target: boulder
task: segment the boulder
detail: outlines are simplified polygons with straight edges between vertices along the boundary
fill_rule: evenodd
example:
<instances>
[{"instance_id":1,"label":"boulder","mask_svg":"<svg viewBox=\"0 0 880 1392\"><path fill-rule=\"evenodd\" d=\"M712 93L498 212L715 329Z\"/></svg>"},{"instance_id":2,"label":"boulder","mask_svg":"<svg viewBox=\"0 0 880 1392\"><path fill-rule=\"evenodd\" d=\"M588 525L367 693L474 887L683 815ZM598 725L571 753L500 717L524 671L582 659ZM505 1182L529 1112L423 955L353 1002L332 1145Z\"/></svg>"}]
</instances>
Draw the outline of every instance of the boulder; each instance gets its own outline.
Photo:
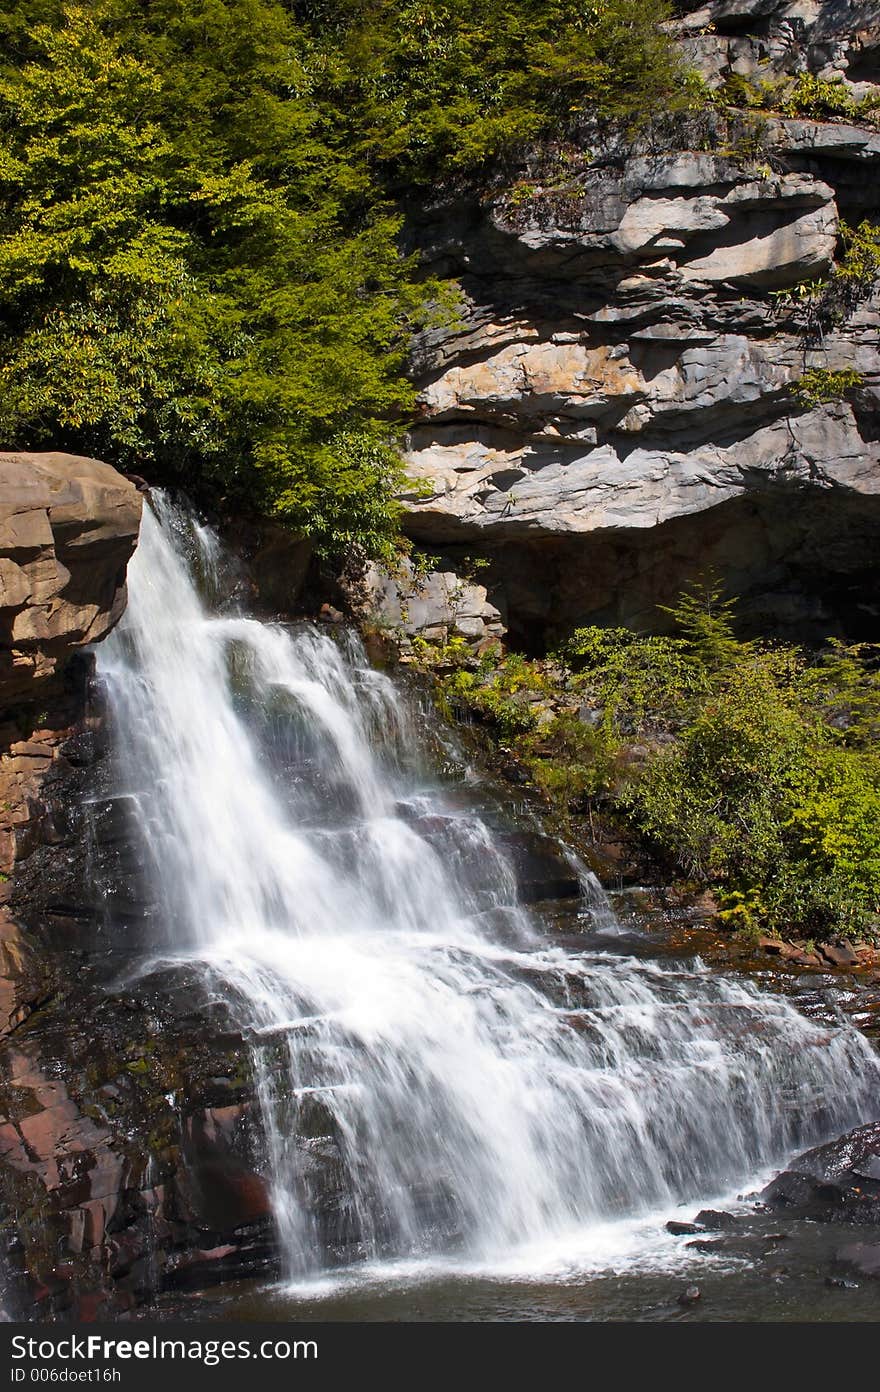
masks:
<instances>
[{"instance_id":1,"label":"boulder","mask_svg":"<svg viewBox=\"0 0 880 1392\"><path fill-rule=\"evenodd\" d=\"M839 1248L835 1254L835 1262L860 1276L880 1280L880 1243L851 1243Z\"/></svg>"},{"instance_id":2,"label":"boulder","mask_svg":"<svg viewBox=\"0 0 880 1392\"><path fill-rule=\"evenodd\" d=\"M100 640L115 625L125 607L125 569L137 540L142 502L137 488L110 466L99 461L60 453L0 453L0 694L5 703L34 697L39 684L55 674L74 648Z\"/></svg>"},{"instance_id":3,"label":"boulder","mask_svg":"<svg viewBox=\"0 0 880 1392\"><path fill-rule=\"evenodd\" d=\"M792 1161L790 1167L774 1179L761 1194L761 1200L768 1207L792 1216L821 1221L873 1224L880 1222L880 1121L858 1128L834 1141L806 1152Z\"/></svg>"},{"instance_id":4,"label":"boulder","mask_svg":"<svg viewBox=\"0 0 880 1392\"><path fill-rule=\"evenodd\" d=\"M407 653L415 637L442 644L454 638L463 638L473 645L505 636L506 629L501 611L490 598L488 588L475 578L457 574L451 563L442 567L438 557L433 568L417 569L410 558L403 558L393 572L372 562L356 580L348 583L346 596L349 606L361 620L393 635L401 651Z\"/></svg>"},{"instance_id":5,"label":"boulder","mask_svg":"<svg viewBox=\"0 0 880 1392\"><path fill-rule=\"evenodd\" d=\"M860 959L850 944L843 941L843 943L822 943L817 946L816 952L825 962L833 967L842 968L852 968L860 965Z\"/></svg>"}]
</instances>

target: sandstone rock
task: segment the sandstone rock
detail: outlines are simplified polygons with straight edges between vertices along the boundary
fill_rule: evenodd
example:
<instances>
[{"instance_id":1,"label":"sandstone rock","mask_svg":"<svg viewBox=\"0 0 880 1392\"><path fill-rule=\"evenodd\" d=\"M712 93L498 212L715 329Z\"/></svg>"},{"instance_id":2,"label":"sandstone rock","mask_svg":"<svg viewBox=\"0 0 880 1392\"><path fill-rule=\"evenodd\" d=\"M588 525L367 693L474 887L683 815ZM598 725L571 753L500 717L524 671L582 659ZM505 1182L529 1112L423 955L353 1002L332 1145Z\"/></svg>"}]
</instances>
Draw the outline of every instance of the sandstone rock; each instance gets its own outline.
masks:
<instances>
[{"instance_id":1,"label":"sandstone rock","mask_svg":"<svg viewBox=\"0 0 880 1392\"><path fill-rule=\"evenodd\" d=\"M73 647L100 640L117 621L125 604L125 567L136 542L142 501L136 488L106 463L62 454L0 453L0 691L5 702L34 696L34 685L53 675Z\"/></svg>"}]
</instances>

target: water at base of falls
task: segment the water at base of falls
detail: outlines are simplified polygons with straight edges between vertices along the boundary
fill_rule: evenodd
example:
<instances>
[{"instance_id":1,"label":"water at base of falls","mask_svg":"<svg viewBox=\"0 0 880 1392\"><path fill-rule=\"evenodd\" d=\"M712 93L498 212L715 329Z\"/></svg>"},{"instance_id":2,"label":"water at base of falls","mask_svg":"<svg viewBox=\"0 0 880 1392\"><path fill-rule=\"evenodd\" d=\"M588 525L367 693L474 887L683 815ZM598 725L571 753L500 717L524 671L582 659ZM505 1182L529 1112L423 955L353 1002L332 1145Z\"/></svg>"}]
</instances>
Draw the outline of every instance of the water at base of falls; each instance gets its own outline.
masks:
<instances>
[{"instance_id":1,"label":"water at base of falls","mask_svg":"<svg viewBox=\"0 0 880 1392\"><path fill-rule=\"evenodd\" d=\"M520 905L502 842L455 787L445 789L424 769L424 731L391 680L369 667L356 641L209 611L192 578L217 562L216 542L158 498L146 517L129 578L130 608L97 657L111 701L123 790L132 796L169 938L157 951L201 962L207 979L222 986L252 1039L279 1239L291 1278L355 1260L417 1262L451 1253L470 1265L515 1263L528 1252L605 1250L617 1231L624 1248L640 1214L740 1186L794 1151L873 1116L880 1069L870 1046L849 1026L829 1030L805 1019L788 1003L695 964L664 966L605 951L563 951Z\"/></svg>"}]
</instances>

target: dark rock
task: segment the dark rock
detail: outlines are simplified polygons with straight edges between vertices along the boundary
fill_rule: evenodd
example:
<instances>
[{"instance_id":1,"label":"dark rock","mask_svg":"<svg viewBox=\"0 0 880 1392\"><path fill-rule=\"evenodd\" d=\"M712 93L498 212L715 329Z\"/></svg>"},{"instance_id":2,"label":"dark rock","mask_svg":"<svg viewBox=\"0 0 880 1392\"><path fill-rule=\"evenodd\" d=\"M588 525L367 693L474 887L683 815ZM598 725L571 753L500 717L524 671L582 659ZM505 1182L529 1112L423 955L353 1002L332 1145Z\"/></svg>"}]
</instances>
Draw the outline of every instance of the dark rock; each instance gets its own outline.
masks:
<instances>
[{"instance_id":1,"label":"dark rock","mask_svg":"<svg viewBox=\"0 0 880 1392\"><path fill-rule=\"evenodd\" d=\"M701 1230L695 1223L683 1222L672 1220L665 1223L666 1231L674 1235L692 1235L697 1233Z\"/></svg>"},{"instance_id":2,"label":"dark rock","mask_svg":"<svg viewBox=\"0 0 880 1392\"><path fill-rule=\"evenodd\" d=\"M579 877L560 849L559 843L549 836L536 832L503 832L496 838L506 852L515 876L520 900L525 903L579 896L582 892Z\"/></svg>"},{"instance_id":3,"label":"dark rock","mask_svg":"<svg viewBox=\"0 0 880 1392\"><path fill-rule=\"evenodd\" d=\"M843 968L855 967L860 965L859 958L849 943L833 944L822 943L817 946L816 952L825 962L834 967Z\"/></svg>"},{"instance_id":4,"label":"dark rock","mask_svg":"<svg viewBox=\"0 0 880 1392\"><path fill-rule=\"evenodd\" d=\"M697 1215L695 1221L697 1225L705 1231L714 1232L733 1230L739 1227L740 1221L737 1217L724 1211L712 1210L702 1210Z\"/></svg>"},{"instance_id":5,"label":"dark rock","mask_svg":"<svg viewBox=\"0 0 880 1392\"><path fill-rule=\"evenodd\" d=\"M814 1220L868 1224L880 1221L880 1124L874 1123L859 1128L836 1140L807 1152L793 1160L790 1168L776 1177L762 1192L761 1199L771 1209L785 1211L793 1216L810 1218Z\"/></svg>"}]
</instances>

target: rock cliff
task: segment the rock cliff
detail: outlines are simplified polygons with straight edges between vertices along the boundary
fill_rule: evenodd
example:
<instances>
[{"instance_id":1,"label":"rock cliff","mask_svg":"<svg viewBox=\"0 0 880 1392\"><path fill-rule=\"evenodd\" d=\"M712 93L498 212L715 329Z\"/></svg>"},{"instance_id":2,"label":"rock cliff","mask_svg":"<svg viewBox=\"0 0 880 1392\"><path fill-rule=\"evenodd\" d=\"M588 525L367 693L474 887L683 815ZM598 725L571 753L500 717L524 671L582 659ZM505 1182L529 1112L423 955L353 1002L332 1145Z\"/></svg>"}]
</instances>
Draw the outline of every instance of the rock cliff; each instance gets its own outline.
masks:
<instances>
[{"instance_id":1,"label":"rock cliff","mask_svg":"<svg viewBox=\"0 0 880 1392\"><path fill-rule=\"evenodd\" d=\"M0 453L0 1035L18 1024L48 989L48 968L30 937L5 906L13 870L44 840L59 840L44 794L44 784L65 761L61 747L84 722L89 663L80 650L108 633L124 610L126 566L137 540L142 501L136 487L105 463L58 453Z\"/></svg>"},{"instance_id":2,"label":"rock cliff","mask_svg":"<svg viewBox=\"0 0 880 1392\"><path fill-rule=\"evenodd\" d=\"M695 573L715 568L761 623L817 637L831 631L861 632L876 620L878 593L868 574L880 535L880 294L869 284L828 324L812 324L803 308L831 278L841 221L879 220L880 135L874 126L745 112L709 104L704 114L676 124L657 119L634 140L588 128L573 145L541 150L494 186L410 210L411 237L427 268L460 282L465 306L454 330L427 334L416 354L421 412L408 441L409 468L418 485L407 501L407 531L420 547L442 551L447 571L467 552L488 559L488 600L509 614L514 638L542 643L550 631L580 622L620 622L655 628L658 604L670 600ZM807 70L827 81L840 76L854 97L876 91L880 12L876 5L804 4L720 0L678 20L682 42L712 88L734 73L755 80ZM831 401L811 401L795 390L806 373L852 373L852 388Z\"/></svg>"}]
</instances>

